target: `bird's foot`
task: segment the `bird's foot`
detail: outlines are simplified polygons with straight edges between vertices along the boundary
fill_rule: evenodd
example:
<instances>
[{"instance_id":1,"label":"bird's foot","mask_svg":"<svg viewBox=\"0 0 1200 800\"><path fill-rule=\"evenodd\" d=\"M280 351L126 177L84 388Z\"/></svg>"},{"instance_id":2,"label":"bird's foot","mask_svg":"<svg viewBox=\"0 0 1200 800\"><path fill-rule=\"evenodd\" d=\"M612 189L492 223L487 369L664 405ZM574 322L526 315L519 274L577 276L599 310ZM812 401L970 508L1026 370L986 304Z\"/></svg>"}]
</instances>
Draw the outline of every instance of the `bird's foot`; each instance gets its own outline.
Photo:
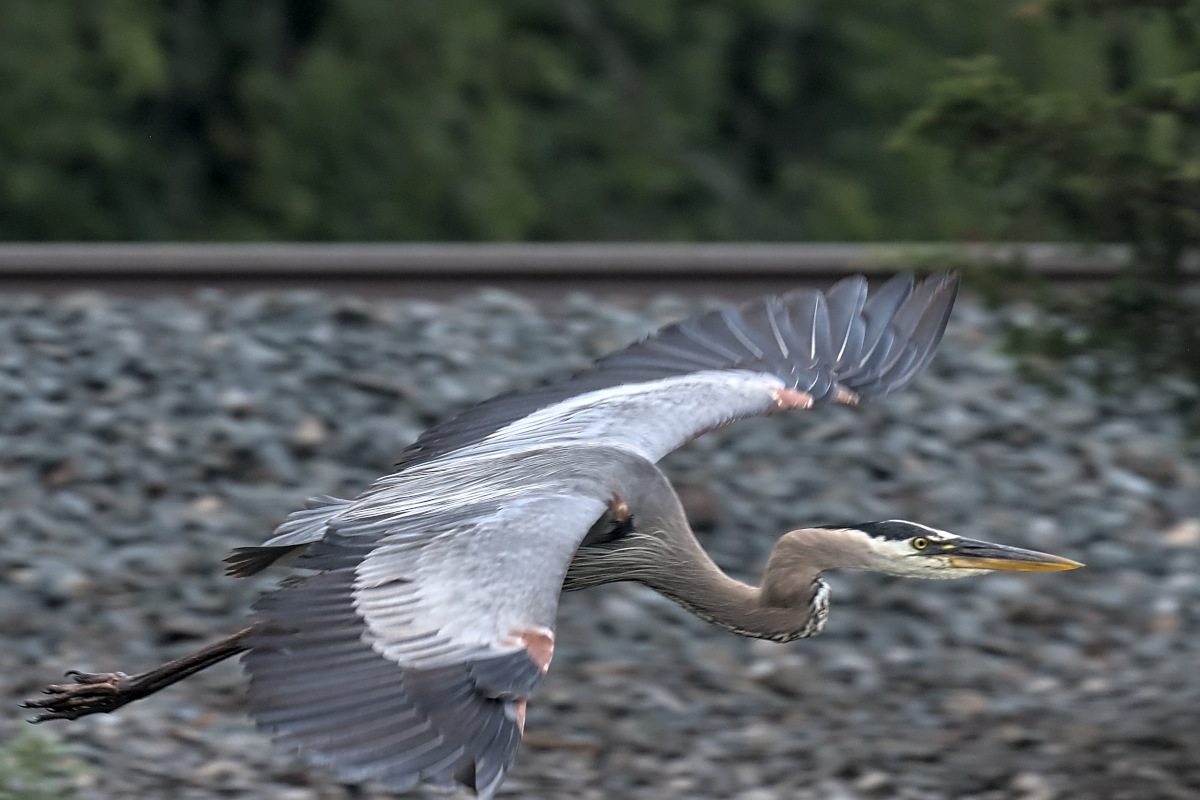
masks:
<instances>
[{"instance_id":1,"label":"bird's foot","mask_svg":"<svg viewBox=\"0 0 1200 800\"><path fill-rule=\"evenodd\" d=\"M70 720L96 713L107 713L150 695L215 664L247 650L247 639L256 627L252 625L221 640L148 671L132 675L119 672L107 673L86 673L75 670L67 672L65 676L76 679L76 683L47 686L43 691L45 697L28 700L20 705L25 708L44 710L29 721L36 723L56 719Z\"/></svg>"},{"instance_id":2,"label":"bird's foot","mask_svg":"<svg viewBox=\"0 0 1200 800\"><path fill-rule=\"evenodd\" d=\"M30 699L20 704L22 708L38 709L42 712L28 721L34 723L58 719L72 720L90 714L111 712L143 696L138 683L139 676L130 676L120 672L110 673L87 673L75 670L66 672L66 677L75 679L76 683L48 685L43 691L46 697Z\"/></svg>"}]
</instances>

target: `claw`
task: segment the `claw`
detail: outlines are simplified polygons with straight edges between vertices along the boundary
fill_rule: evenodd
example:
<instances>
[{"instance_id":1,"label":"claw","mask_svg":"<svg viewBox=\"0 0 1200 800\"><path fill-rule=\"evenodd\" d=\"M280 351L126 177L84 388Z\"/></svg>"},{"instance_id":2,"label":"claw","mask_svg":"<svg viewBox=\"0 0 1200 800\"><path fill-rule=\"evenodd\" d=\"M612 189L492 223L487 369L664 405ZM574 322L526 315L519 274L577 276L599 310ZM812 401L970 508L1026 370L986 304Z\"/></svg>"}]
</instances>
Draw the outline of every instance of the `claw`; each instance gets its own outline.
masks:
<instances>
[{"instance_id":1,"label":"claw","mask_svg":"<svg viewBox=\"0 0 1200 800\"><path fill-rule=\"evenodd\" d=\"M127 674L122 672L104 673L88 673L73 669L67 671L64 676L70 678L75 678L75 685L82 685L108 684L113 685L128 678Z\"/></svg>"},{"instance_id":2,"label":"claw","mask_svg":"<svg viewBox=\"0 0 1200 800\"><path fill-rule=\"evenodd\" d=\"M256 628L250 626L206 647L148 671L132 675L121 672L89 673L70 669L64 676L75 679L74 683L49 685L42 691L46 697L24 701L20 707L47 710L28 721L35 723L56 719L73 719L91 714L111 712L173 684L201 670L247 650L246 639Z\"/></svg>"},{"instance_id":3,"label":"claw","mask_svg":"<svg viewBox=\"0 0 1200 800\"><path fill-rule=\"evenodd\" d=\"M75 670L66 672L66 677L73 677L78 682L70 684L56 684L47 686L42 692L45 697L26 700L20 704L22 708L47 710L28 721L34 724L55 719L75 719L84 715L112 711L132 699L124 696L129 676L124 673L85 673Z\"/></svg>"}]
</instances>

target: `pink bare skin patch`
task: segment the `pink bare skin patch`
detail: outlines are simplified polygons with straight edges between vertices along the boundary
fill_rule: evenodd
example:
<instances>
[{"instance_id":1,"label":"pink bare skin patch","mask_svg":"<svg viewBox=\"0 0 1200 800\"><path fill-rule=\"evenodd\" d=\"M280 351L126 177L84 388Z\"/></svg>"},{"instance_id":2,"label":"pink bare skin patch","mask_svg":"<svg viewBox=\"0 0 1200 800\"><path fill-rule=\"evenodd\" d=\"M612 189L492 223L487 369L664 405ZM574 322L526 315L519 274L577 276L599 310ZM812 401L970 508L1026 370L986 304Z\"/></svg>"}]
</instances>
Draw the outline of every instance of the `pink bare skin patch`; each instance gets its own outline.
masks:
<instances>
[{"instance_id":1,"label":"pink bare skin patch","mask_svg":"<svg viewBox=\"0 0 1200 800\"><path fill-rule=\"evenodd\" d=\"M632 516L631 510L620 494L614 492L609 503L609 512L614 522L621 523L627 522Z\"/></svg>"},{"instance_id":2,"label":"pink bare skin patch","mask_svg":"<svg viewBox=\"0 0 1200 800\"><path fill-rule=\"evenodd\" d=\"M548 671L553 655L555 638L553 632L546 628L516 629L500 641L503 646L519 646L525 649L526 653L536 666L544 673Z\"/></svg>"},{"instance_id":3,"label":"pink bare skin patch","mask_svg":"<svg viewBox=\"0 0 1200 800\"><path fill-rule=\"evenodd\" d=\"M833 400L837 403L852 405L856 405L860 402L860 398L858 394L844 387L838 386Z\"/></svg>"},{"instance_id":4,"label":"pink bare skin patch","mask_svg":"<svg viewBox=\"0 0 1200 800\"><path fill-rule=\"evenodd\" d=\"M547 673L553 656L555 637L553 632L547 628L516 629L501 642L506 645L517 645L523 647L529 657L542 673ZM527 702L525 698L510 700L507 704L507 713L517 724L522 734L524 730Z\"/></svg>"},{"instance_id":5,"label":"pink bare skin patch","mask_svg":"<svg viewBox=\"0 0 1200 800\"><path fill-rule=\"evenodd\" d=\"M774 399L778 410L781 411L792 409L807 409L812 407L814 403L814 398L808 393L793 389L782 388L774 390Z\"/></svg>"},{"instance_id":6,"label":"pink bare skin patch","mask_svg":"<svg viewBox=\"0 0 1200 800\"><path fill-rule=\"evenodd\" d=\"M514 636L523 646L531 659L543 673L547 672L553 656L555 639L553 633L543 629L528 629L515 631Z\"/></svg>"}]
</instances>

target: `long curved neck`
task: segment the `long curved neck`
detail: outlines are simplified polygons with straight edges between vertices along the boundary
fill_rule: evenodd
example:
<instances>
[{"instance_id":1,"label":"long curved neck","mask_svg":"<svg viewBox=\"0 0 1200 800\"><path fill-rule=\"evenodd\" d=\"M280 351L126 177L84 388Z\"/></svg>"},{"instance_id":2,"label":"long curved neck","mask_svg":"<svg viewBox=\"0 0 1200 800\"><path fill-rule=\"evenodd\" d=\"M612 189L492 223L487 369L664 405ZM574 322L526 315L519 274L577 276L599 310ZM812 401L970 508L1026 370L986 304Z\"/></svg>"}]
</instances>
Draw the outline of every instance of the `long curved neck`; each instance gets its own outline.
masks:
<instances>
[{"instance_id":1,"label":"long curved neck","mask_svg":"<svg viewBox=\"0 0 1200 800\"><path fill-rule=\"evenodd\" d=\"M761 587L755 587L730 578L711 559L695 539L690 537L689 543L671 542L671 547L660 554L659 570L635 578L704 620L743 636L785 642L817 635L824 626L828 611L828 587L820 578L817 569L802 574L792 569L782 581L782 574L771 567L778 557L778 547L768 564Z\"/></svg>"},{"instance_id":2,"label":"long curved neck","mask_svg":"<svg viewBox=\"0 0 1200 800\"><path fill-rule=\"evenodd\" d=\"M666 477L651 461L638 460L628 464L627 482L620 489L632 513L633 529L612 539L603 535L587 540L577 551L564 579L563 590L571 591L616 581L635 581L648 586L703 619L740 635L777 641L790 641L818 634L824 625L828 610L828 586L819 578L824 565L831 562L820 553L819 540L799 539L794 531L778 541L767 564L761 589L730 578L709 557L694 536L679 499Z\"/></svg>"},{"instance_id":3,"label":"long curved neck","mask_svg":"<svg viewBox=\"0 0 1200 800\"><path fill-rule=\"evenodd\" d=\"M794 542L779 540L765 570L762 587L755 587L730 578L714 563L693 536L689 527L671 527L671 534L656 526L647 526L601 546L583 546L577 552L564 581L564 591L574 591L616 581L635 581L650 587L702 619L740 635L784 642L817 635L823 628L828 612L828 587L820 578L820 569L807 565L807 559L796 557Z\"/></svg>"}]
</instances>

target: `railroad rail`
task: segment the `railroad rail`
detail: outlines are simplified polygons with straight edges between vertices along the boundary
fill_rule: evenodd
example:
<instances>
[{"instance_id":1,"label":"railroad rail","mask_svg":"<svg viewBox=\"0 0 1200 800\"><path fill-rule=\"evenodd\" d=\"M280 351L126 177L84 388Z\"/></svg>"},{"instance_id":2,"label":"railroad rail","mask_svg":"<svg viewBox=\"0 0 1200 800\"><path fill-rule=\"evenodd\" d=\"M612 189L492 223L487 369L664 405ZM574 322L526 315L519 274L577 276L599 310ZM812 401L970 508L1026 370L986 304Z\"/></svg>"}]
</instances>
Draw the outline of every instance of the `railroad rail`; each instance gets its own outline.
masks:
<instances>
[{"instance_id":1,"label":"railroad rail","mask_svg":"<svg viewBox=\"0 0 1200 800\"><path fill-rule=\"evenodd\" d=\"M888 272L925 265L969 264L992 266L1016 263L1057 282L1092 282L1110 279L1130 257L1128 247L1044 243L974 244L723 243L719 244L623 243L523 243L501 244L425 243L9 243L0 245L0 291L64 292L85 289L134 294L179 293L206 287L241 290L304 288L351 293L406 295L446 295L487 285L533 293L573 290L638 295L663 289L690 294L708 293L737 297L809 283L824 283L850 272ZM1200 276L1193 263L1188 276Z\"/></svg>"}]
</instances>

